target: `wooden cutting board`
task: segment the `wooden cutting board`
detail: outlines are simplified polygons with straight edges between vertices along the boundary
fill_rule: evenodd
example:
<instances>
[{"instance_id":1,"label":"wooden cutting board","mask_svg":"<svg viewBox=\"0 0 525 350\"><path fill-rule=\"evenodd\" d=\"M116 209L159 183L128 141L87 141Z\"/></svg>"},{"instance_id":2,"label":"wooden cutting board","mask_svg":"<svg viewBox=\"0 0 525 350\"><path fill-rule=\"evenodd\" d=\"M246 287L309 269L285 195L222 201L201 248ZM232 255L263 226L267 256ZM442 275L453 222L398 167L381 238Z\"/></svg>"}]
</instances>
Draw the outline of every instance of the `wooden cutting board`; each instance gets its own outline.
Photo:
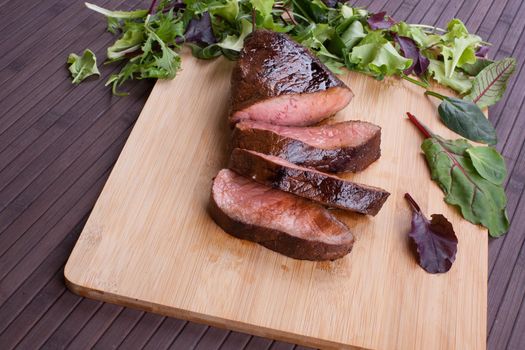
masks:
<instances>
[{"instance_id":1,"label":"wooden cutting board","mask_svg":"<svg viewBox=\"0 0 525 350\"><path fill-rule=\"evenodd\" d=\"M229 99L229 79L233 64L223 59L198 61L184 54L183 69L174 80L157 82L65 267L66 282L74 292L92 298L176 317L315 347L391 349L484 349L486 336L487 270L487 232L461 219L454 208L444 204L442 191L432 182L420 148L422 137L404 115L409 110L435 131L446 137L455 136L439 123L434 103L423 96L421 88L399 79L390 79L380 82L360 74L348 73L342 77L357 95L347 108L337 114L337 119L363 119L382 126L382 157L365 171L346 178L387 189L392 194L377 217L337 213L354 231L356 242L353 251L345 258L332 262L314 262L293 260L253 243L234 238L225 233L207 215L211 178L227 163L230 132L226 121ZM409 248L407 236L410 226L411 211L402 196L409 191L427 214L442 213L452 222L459 239L457 259L451 270L444 275L430 275L420 268Z\"/></svg>"}]
</instances>

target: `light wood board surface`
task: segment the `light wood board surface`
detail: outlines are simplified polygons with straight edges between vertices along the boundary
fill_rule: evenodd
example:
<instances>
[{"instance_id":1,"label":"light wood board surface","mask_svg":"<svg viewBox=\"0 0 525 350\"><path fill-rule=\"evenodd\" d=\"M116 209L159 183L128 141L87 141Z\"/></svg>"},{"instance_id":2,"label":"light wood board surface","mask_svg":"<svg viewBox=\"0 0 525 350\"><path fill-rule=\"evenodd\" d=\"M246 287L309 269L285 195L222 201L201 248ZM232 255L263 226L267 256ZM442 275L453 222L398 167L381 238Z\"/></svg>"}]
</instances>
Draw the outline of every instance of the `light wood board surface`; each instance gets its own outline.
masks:
<instances>
[{"instance_id":1,"label":"light wood board surface","mask_svg":"<svg viewBox=\"0 0 525 350\"><path fill-rule=\"evenodd\" d=\"M455 209L444 204L442 191L432 182L420 148L422 137L404 115L409 110L436 132L446 137L454 137L438 120L434 102L424 97L421 88L397 78L379 82L360 74L348 73L341 78L354 90L355 98L336 118L366 120L382 126L382 157L362 173L345 177L384 188L392 194L377 217L337 213L353 230L356 240L353 251L345 258L332 262L310 262L291 259L253 243L239 240L226 234L212 221L207 212L212 177L227 163L230 132L227 123L230 75L233 64L221 58L214 61L198 61L184 54L183 69L174 80L157 82L65 267L66 283L76 293L97 299L190 320L311 346L386 349L484 349L486 344L487 256L487 231L462 220ZM420 268L409 248L407 236L410 227L411 211L402 196L409 191L427 215L441 212L452 222L459 239L457 259L451 270L443 275L430 275Z\"/></svg>"}]
</instances>

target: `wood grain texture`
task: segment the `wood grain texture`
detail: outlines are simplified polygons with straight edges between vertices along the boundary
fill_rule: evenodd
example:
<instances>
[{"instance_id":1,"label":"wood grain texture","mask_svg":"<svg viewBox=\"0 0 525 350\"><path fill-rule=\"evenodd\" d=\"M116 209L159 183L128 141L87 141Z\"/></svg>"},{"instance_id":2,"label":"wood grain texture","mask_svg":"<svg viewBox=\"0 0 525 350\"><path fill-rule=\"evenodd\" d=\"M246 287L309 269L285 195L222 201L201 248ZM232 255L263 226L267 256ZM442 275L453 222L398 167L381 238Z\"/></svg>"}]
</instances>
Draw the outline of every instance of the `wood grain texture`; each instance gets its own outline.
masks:
<instances>
[{"instance_id":1,"label":"wood grain texture","mask_svg":"<svg viewBox=\"0 0 525 350\"><path fill-rule=\"evenodd\" d=\"M434 103L423 97L421 89L397 78L381 82L353 73L343 76L357 95L350 105L337 115L338 119L363 119L382 126L382 158L364 172L346 177L389 190L392 195L376 218L338 213L354 231L357 242L351 254L334 262L307 262L290 259L252 243L232 238L216 226L206 212L212 176L226 163L229 134L226 118L228 106L231 63L221 59L211 62L199 62L185 54L182 73L175 80L156 84L90 217L65 268L66 281L71 289L82 295L163 314L312 346L350 346L379 349L480 349L485 348L487 284L487 232L461 219L457 212L442 201L443 193L431 180L419 146L423 139L403 115L410 110L435 131L447 138L454 135L438 122ZM441 276L429 275L418 266L408 247L407 236L411 214L403 198L404 192L411 192L426 213L444 213L453 223L460 241L457 260L450 272ZM194 330L201 337L207 329Z\"/></svg>"}]
</instances>

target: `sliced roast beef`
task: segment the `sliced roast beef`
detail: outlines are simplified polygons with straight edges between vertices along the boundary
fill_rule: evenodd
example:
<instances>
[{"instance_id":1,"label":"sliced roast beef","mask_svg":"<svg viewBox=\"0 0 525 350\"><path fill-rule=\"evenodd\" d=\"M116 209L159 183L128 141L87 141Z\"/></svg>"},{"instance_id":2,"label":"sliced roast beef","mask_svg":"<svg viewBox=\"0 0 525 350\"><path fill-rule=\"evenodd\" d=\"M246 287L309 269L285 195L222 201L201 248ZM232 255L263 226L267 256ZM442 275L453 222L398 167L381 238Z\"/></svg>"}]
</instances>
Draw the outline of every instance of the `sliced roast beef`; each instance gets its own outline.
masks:
<instances>
[{"instance_id":1,"label":"sliced roast beef","mask_svg":"<svg viewBox=\"0 0 525 350\"><path fill-rule=\"evenodd\" d=\"M232 113L230 119L232 123L247 119L256 120L278 125L295 126L305 126L312 125L334 114L346 106L353 97L352 91L325 66L306 48L293 41L285 34L264 30L257 30L246 39L238 61L232 73Z\"/></svg>"},{"instance_id":2,"label":"sliced roast beef","mask_svg":"<svg viewBox=\"0 0 525 350\"><path fill-rule=\"evenodd\" d=\"M259 183L284 191L319 202L324 205L371 215L376 215L390 194L382 189L356 183L331 175L311 169L298 166L278 157L267 155L253 151L235 148L230 159L229 168L241 175L248 177Z\"/></svg>"},{"instance_id":3,"label":"sliced roast beef","mask_svg":"<svg viewBox=\"0 0 525 350\"><path fill-rule=\"evenodd\" d=\"M374 124L362 121L347 121L334 124L309 127L292 127L280 126L253 121L243 121L236 124L233 135L232 144L234 148L242 148L256 151L262 153L277 156L295 164L313 168L325 172L354 172L361 171L380 157L381 128Z\"/></svg>"},{"instance_id":4,"label":"sliced roast beef","mask_svg":"<svg viewBox=\"0 0 525 350\"><path fill-rule=\"evenodd\" d=\"M222 229L233 236L258 243L272 250L293 258L311 260L333 260L342 257L350 252L354 241L353 236L346 225L340 221L326 209L313 202L257 183L247 178L241 176L227 169L223 169L218 173L213 182L210 206L211 216Z\"/></svg>"}]
</instances>

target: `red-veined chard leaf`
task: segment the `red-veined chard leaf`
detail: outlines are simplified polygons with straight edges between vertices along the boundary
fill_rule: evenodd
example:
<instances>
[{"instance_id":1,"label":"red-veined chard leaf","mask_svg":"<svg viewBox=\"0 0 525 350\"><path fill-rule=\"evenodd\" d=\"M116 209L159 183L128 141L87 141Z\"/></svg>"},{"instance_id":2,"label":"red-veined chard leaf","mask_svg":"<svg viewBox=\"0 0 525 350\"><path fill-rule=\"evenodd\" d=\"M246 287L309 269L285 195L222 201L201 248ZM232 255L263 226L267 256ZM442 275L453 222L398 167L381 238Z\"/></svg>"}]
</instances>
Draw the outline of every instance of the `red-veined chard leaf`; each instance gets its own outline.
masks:
<instances>
[{"instance_id":1,"label":"red-veined chard leaf","mask_svg":"<svg viewBox=\"0 0 525 350\"><path fill-rule=\"evenodd\" d=\"M491 64L482 70L475 78L472 85L472 89L469 95L464 98L471 101L472 101L482 108L490 106L499 101L504 94L508 80L514 71L516 66L516 59L509 57Z\"/></svg>"},{"instance_id":2,"label":"red-veined chard leaf","mask_svg":"<svg viewBox=\"0 0 525 350\"><path fill-rule=\"evenodd\" d=\"M433 274L440 273L444 273L450 270L455 259L457 251L458 240L451 223L441 214L432 214L430 220L424 215L416 201L406 192L405 197L411 207L412 211L411 229L409 235L416 247L419 265L426 271Z\"/></svg>"},{"instance_id":3,"label":"red-veined chard leaf","mask_svg":"<svg viewBox=\"0 0 525 350\"><path fill-rule=\"evenodd\" d=\"M506 205L507 201L503 186L493 183L482 176L475 167L467 151L474 147L464 139L452 140L447 140L429 131L414 115L407 113L410 120L421 132L426 137L421 146L431 172L431 177L440 187L445 194L445 202L458 207L463 217L472 223L482 225L488 229L491 236L498 237L508 231L509 223L506 211Z\"/></svg>"}]
</instances>

